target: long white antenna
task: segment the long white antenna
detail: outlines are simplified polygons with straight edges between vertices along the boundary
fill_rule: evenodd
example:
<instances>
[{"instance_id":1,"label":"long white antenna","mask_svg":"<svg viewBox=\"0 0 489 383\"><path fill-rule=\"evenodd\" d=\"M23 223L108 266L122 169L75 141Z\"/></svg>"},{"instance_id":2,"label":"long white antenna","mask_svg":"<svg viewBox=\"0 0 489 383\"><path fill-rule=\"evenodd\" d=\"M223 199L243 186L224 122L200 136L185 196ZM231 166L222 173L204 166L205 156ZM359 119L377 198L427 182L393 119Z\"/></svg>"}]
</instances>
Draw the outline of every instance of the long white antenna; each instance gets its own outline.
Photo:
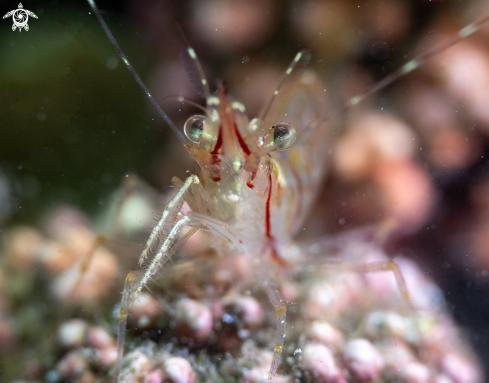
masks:
<instances>
[{"instance_id":1,"label":"long white antenna","mask_svg":"<svg viewBox=\"0 0 489 383\"><path fill-rule=\"evenodd\" d=\"M417 69L429 59L469 36L479 30L482 25L489 21L489 15L486 15L475 22L466 26L460 30L450 38L444 41L411 60L387 76L364 93L358 95L352 98L341 107L328 115L309 124L308 128L314 128L318 126L318 124L329 119L337 116L348 110L352 107L364 101L366 98L384 88L399 78Z\"/></svg>"},{"instance_id":2,"label":"long white antenna","mask_svg":"<svg viewBox=\"0 0 489 383\"><path fill-rule=\"evenodd\" d=\"M153 97L149 91L146 86L130 63L111 32L101 14L94 1L95 0L87 0L94 13L98 19L111 42L113 44L122 60L129 70L147 97L156 109L158 113L165 121L171 129L183 144L186 145L188 141L180 130L176 126L173 122L163 110Z\"/></svg>"}]
</instances>

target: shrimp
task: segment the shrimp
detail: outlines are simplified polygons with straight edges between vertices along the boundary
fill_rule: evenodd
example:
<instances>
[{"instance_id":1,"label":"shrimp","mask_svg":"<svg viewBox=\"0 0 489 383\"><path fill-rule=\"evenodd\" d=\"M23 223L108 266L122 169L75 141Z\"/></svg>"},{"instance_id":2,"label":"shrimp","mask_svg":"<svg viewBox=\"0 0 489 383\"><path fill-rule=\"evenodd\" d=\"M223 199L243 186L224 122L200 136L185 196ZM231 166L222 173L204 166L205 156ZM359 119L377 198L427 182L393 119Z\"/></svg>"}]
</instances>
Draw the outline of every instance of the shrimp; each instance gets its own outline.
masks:
<instances>
[{"instance_id":1,"label":"shrimp","mask_svg":"<svg viewBox=\"0 0 489 383\"><path fill-rule=\"evenodd\" d=\"M311 59L311 54L307 49L298 52L279 81L257 118L249 119L244 105L232 99L221 82L216 93L212 93L194 49L187 46L188 64L197 75L198 92L206 98L205 114L191 116L180 131L155 100L131 65L108 28L93 0L87 0L123 61L160 115L198 164L200 171L197 175L191 175L185 180L175 179L176 193L161 214L146 243L139 260L140 270L130 271L126 277L119 314L118 349L114 381L118 382L121 376L127 317L130 308L150 281L156 276L185 242L200 230L208 232L227 256L251 255L257 279L264 281L263 287L275 311L276 328L272 359L267 379L269 383L275 381L284 346L288 302L283 299L277 286L289 271L314 259L316 255L326 253L334 244L324 241L313 249L294 240L314 201L326 173L329 154L324 147L338 127L338 118L342 113L400 77L412 72L431 57L478 30L482 24L489 20L487 16L464 28L449 40L408 62L364 94L355 97L336 110L325 95L319 79L315 73L306 69ZM362 273L384 271L393 273L402 296L409 302L409 292L399 266L390 259L367 263L321 262L332 269L350 270ZM381 231L377 225L372 233L377 237Z\"/></svg>"}]
</instances>

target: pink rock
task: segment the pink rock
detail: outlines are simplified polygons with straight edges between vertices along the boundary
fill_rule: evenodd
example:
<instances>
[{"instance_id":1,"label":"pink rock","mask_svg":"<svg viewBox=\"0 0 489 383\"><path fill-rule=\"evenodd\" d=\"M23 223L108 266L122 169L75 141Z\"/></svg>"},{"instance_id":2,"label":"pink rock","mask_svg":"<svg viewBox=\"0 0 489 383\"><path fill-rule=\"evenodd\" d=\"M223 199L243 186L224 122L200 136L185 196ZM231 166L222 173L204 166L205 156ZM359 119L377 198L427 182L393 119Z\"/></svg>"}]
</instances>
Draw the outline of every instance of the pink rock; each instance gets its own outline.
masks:
<instances>
[{"instance_id":1,"label":"pink rock","mask_svg":"<svg viewBox=\"0 0 489 383\"><path fill-rule=\"evenodd\" d=\"M195 28L196 33L204 40L216 48L225 51L234 51L240 47L244 47L255 46L261 43L266 37L271 29L275 19L272 3L265 1L261 1L249 3L236 3L233 7L229 7L225 0L206 0L195 3L191 25Z\"/></svg>"},{"instance_id":2,"label":"pink rock","mask_svg":"<svg viewBox=\"0 0 489 383\"><path fill-rule=\"evenodd\" d=\"M143 291L139 296L137 300L132 304L129 310L129 321L132 323L136 323L138 327L145 327L153 321L157 316L163 312L163 308L159 302L151 295Z\"/></svg>"},{"instance_id":3,"label":"pink rock","mask_svg":"<svg viewBox=\"0 0 489 383\"><path fill-rule=\"evenodd\" d=\"M96 361L100 366L105 368L109 368L113 366L117 358L117 349L114 345L114 347L110 347L100 350L97 358Z\"/></svg>"},{"instance_id":4,"label":"pink rock","mask_svg":"<svg viewBox=\"0 0 489 383\"><path fill-rule=\"evenodd\" d=\"M308 344L303 349L303 353L302 360L304 369L313 377L315 382L328 383L346 383L346 381L341 370L337 367L333 354L326 346L319 344Z\"/></svg>"},{"instance_id":5,"label":"pink rock","mask_svg":"<svg viewBox=\"0 0 489 383\"><path fill-rule=\"evenodd\" d=\"M323 282L325 283L317 283L313 285L310 289L308 293L309 295L306 310L308 317L312 319L318 319L324 316L328 311L328 310L333 303L336 295L333 288L330 284Z\"/></svg>"},{"instance_id":6,"label":"pink rock","mask_svg":"<svg viewBox=\"0 0 489 383\"><path fill-rule=\"evenodd\" d=\"M410 362L406 364L401 366L400 366L397 372L396 379L398 381L401 383L428 383L430 378L431 372L429 368L422 364L417 362Z\"/></svg>"},{"instance_id":7,"label":"pink rock","mask_svg":"<svg viewBox=\"0 0 489 383\"><path fill-rule=\"evenodd\" d=\"M394 311L376 311L370 313L364 320L364 329L365 335L369 338L377 340L383 339L394 338L409 341L416 335L416 331L411 320L407 317L405 317Z\"/></svg>"},{"instance_id":8,"label":"pink rock","mask_svg":"<svg viewBox=\"0 0 489 383\"><path fill-rule=\"evenodd\" d=\"M70 378L76 377L80 375L85 371L89 370L89 363L87 357L83 351L78 349L69 352L63 356L57 366L57 370L61 378L65 379Z\"/></svg>"},{"instance_id":9,"label":"pink rock","mask_svg":"<svg viewBox=\"0 0 489 383\"><path fill-rule=\"evenodd\" d=\"M489 91L486 85L489 80L489 53L474 42L469 40L465 40L455 46L454 49L448 49L439 54L438 58L439 62L444 62L443 69L441 72L438 65L428 65L427 68L441 77L445 88L449 90L451 94L458 96L459 102L466 106L468 113L475 116L485 124L489 123L489 112L484 101L489 95Z\"/></svg>"},{"instance_id":10,"label":"pink rock","mask_svg":"<svg viewBox=\"0 0 489 383\"><path fill-rule=\"evenodd\" d=\"M81 346L84 342L88 327L87 323L80 319L73 319L63 323L59 328L57 334L58 342L62 347L69 348L73 348Z\"/></svg>"},{"instance_id":11,"label":"pink rock","mask_svg":"<svg viewBox=\"0 0 489 383\"><path fill-rule=\"evenodd\" d=\"M281 284L280 289L281 295L283 300L286 301L292 302L296 301L299 295L298 287L295 283L291 282L286 282Z\"/></svg>"},{"instance_id":12,"label":"pink rock","mask_svg":"<svg viewBox=\"0 0 489 383\"><path fill-rule=\"evenodd\" d=\"M268 376L268 372L266 369L260 368L253 368L245 372L242 379L244 383L258 383L262 382L266 380Z\"/></svg>"},{"instance_id":13,"label":"pink rock","mask_svg":"<svg viewBox=\"0 0 489 383\"><path fill-rule=\"evenodd\" d=\"M88 265L87 271L82 276L81 271L81 262L74 265L66 272L59 276L54 282L51 289L55 296L62 301L71 303L88 304L93 304L109 294L117 276L118 276L119 266L117 259L113 254L103 247L99 247L95 251ZM90 247L87 252L82 255L85 256L89 255ZM93 245L93 239L90 245Z\"/></svg>"},{"instance_id":14,"label":"pink rock","mask_svg":"<svg viewBox=\"0 0 489 383\"><path fill-rule=\"evenodd\" d=\"M306 338L317 341L327 346L339 347L343 342L343 336L341 332L326 321L315 320L308 327L306 331Z\"/></svg>"},{"instance_id":15,"label":"pink rock","mask_svg":"<svg viewBox=\"0 0 489 383\"><path fill-rule=\"evenodd\" d=\"M204 339L208 337L212 329L212 315L210 310L207 306L200 302L192 299L183 299L178 301L176 305L175 314L177 325L176 331L182 335L192 336L198 339Z\"/></svg>"},{"instance_id":16,"label":"pink rock","mask_svg":"<svg viewBox=\"0 0 489 383\"><path fill-rule=\"evenodd\" d=\"M384 361L382 356L372 343L365 339L355 339L347 342L343 351L343 359L345 364L352 374L357 379L362 382L368 382L378 380L381 376L384 365Z\"/></svg>"},{"instance_id":17,"label":"pink rock","mask_svg":"<svg viewBox=\"0 0 489 383\"><path fill-rule=\"evenodd\" d=\"M43 220L43 229L45 229L49 236L58 239L63 237L68 230L74 227L88 227L89 223L89 220L83 212L74 206L63 204L59 204L50 209Z\"/></svg>"},{"instance_id":18,"label":"pink rock","mask_svg":"<svg viewBox=\"0 0 489 383\"><path fill-rule=\"evenodd\" d=\"M58 274L68 269L73 265L75 260L72 256L59 242L52 240L47 240L40 248L38 253L40 262L45 269L50 273L54 274Z\"/></svg>"},{"instance_id":19,"label":"pink rock","mask_svg":"<svg viewBox=\"0 0 489 383\"><path fill-rule=\"evenodd\" d=\"M213 317L213 318L218 319L222 317L225 311L224 304L222 300L219 299L214 301L211 304L211 310Z\"/></svg>"},{"instance_id":20,"label":"pink rock","mask_svg":"<svg viewBox=\"0 0 489 383\"><path fill-rule=\"evenodd\" d=\"M17 269L25 269L31 267L36 260L38 252L44 240L40 233L35 229L28 227L19 227L9 231L6 236L4 249L6 258L13 267Z\"/></svg>"},{"instance_id":21,"label":"pink rock","mask_svg":"<svg viewBox=\"0 0 489 383\"><path fill-rule=\"evenodd\" d=\"M55 238L63 247L71 257L73 262L82 259L88 255L97 237L94 232L87 227L82 225L77 225L73 226L65 226L62 231L58 232Z\"/></svg>"},{"instance_id":22,"label":"pink rock","mask_svg":"<svg viewBox=\"0 0 489 383\"><path fill-rule=\"evenodd\" d=\"M264 316L263 310L259 302L254 298L250 296L238 296L234 301L237 310L242 319L245 324L251 327L255 327L263 322Z\"/></svg>"},{"instance_id":23,"label":"pink rock","mask_svg":"<svg viewBox=\"0 0 489 383\"><path fill-rule=\"evenodd\" d=\"M435 191L430 177L426 170L420 165L408 159L397 161L383 161L378 163L374 172L374 178L381 190L387 215L395 218L398 222L398 230L405 232L411 232L416 229L422 224L428 216L435 201Z\"/></svg>"},{"instance_id":24,"label":"pink rock","mask_svg":"<svg viewBox=\"0 0 489 383\"><path fill-rule=\"evenodd\" d=\"M441 361L440 366L443 372L448 376L456 383L473 383L482 382L482 375L480 370L477 365L473 362L459 355L452 353L447 353Z\"/></svg>"},{"instance_id":25,"label":"pink rock","mask_svg":"<svg viewBox=\"0 0 489 383\"><path fill-rule=\"evenodd\" d=\"M434 377L433 376L429 383L453 383L453 382L450 378L445 375L438 375Z\"/></svg>"},{"instance_id":26,"label":"pink rock","mask_svg":"<svg viewBox=\"0 0 489 383\"><path fill-rule=\"evenodd\" d=\"M89 330L88 335L88 341L91 346L97 349L102 350L114 346L115 342L111 335L102 327L94 327Z\"/></svg>"},{"instance_id":27,"label":"pink rock","mask_svg":"<svg viewBox=\"0 0 489 383\"><path fill-rule=\"evenodd\" d=\"M269 373L269 368L254 368L249 370L243 375L242 382L245 383L261 383L267 381ZM288 383L292 382L292 377L288 376L280 375L276 375L273 383Z\"/></svg>"},{"instance_id":28,"label":"pink rock","mask_svg":"<svg viewBox=\"0 0 489 383\"><path fill-rule=\"evenodd\" d=\"M141 380L143 380L152 369L152 364L150 358L145 354L139 350L135 350L127 354L124 358L123 367L121 375L124 382L138 382Z\"/></svg>"},{"instance_id":29,"label":"pink rock","mask_svg":"<svg viewBox=\"0 0 489 383\"><path fill-rule=\"evenodd\" d=\"M164 373L160 370L153 370L148 373L145 379L145 383L163 383L164 377Z\"/></svg>"},{"instance_id":30,"label":"pink rock","mask_svg":"<svg viewBox=\"0 0 489 383\"><path fill-rule=\"evenodd\" d=\"M253 278L254 274L253 256L249 253L245 253L245 254L227 257L225 257L218 262L214 273L214 283L221 285L231 283L238 279L244 282L249 281Z\"/></svg>"},{"instance_id":31,"label":"pink rock","mask_svg":"<svg viewBox=\"0 0 489 383\"><path fill-rule=\"evenodd\" d=\"M189 362L185 359L181 357L171 357L165 361L164 364L165 377L172 383L193 383L195 380L195 375L191 366Z\"/></svg>"},{"instance_id":32,"label":"pink rock","mask_svg":"<svg viewBox=\"0 0 489 383\"><path fill-rule=\"evenodd\" d=\"M384 113L372 113L363 114L361 118L353 119L349 127L348 132L336 145L334 157L335 164L337 171L341 177L349 181L357 181L368 177L374 169L376 162L380 160L389 161L387 162L409 159L415 150L415 146L414 135L410 127L394 116Z\"/></svg>"}]
</instances>

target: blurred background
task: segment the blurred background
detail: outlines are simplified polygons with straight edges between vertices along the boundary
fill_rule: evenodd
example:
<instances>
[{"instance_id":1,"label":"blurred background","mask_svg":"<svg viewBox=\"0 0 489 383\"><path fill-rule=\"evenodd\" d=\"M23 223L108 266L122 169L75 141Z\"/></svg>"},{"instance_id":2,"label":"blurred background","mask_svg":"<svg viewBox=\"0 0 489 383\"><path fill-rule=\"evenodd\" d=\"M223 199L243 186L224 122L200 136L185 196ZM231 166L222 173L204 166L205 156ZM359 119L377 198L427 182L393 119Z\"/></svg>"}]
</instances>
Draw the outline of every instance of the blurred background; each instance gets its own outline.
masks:
<instances>
[{"instance_id":1,"label":"blurred background","mask_svg":"<svg viewBox=\"0 0 489 383\"><path fill-rule=\"evenodd\" d=\"M301 236L310 240L394 217L399 226L387 245L391 255L402 254L412 258L441 285L451 310L489 371L489 151L489 25L471 37L437 56L417 71L401 79L344 114L333 142L325 143L331 154L330 170L316 206ZM11 17L0 21L0 215L3 274L30 275L39 266L13 261L18 250L10 234L19 228L37 227L35 235L53 236L53 216L64 209L77 209L81 221L94 222L104 213L128 176L137 175L152 193L167 193L173 176L184 178L188 171L196 172L196 165L154 111L121 61L85 2L25 1L23 7L35 13L39 19L29 18L30 31L12 31ZM398 67L489 11L486 1L315 1L221 0L167 1L146 0L140 1L97 2L110 27L131 62L165 110L179 127L196 109L175 100L180 94L202 104L178 58L185 46L182 32L198 54L210 84L222 78L232 96L246 104L249 117L254 117L297 51L309 46L313 54L311 66L323 80L325 92L336 107L368 89ZM44 300L41 308L31 302L37 299L24 295L38 285L31 282L14 282L4 275L0 280L2 294L0 334L15 346L0 349L0 371L9 379L22 371L21 363L12 366L8 354L28 355L26 345L33 345L42 330L29 325L52 315L51 300ZM65 269L54 266L35 283L51 280ZM15 1L1 2L1 15L19 6ZM111 304L118 300L117 286L106 293ZM115 280L129 270L113 271Z\"/></svg>"}]
</instances>

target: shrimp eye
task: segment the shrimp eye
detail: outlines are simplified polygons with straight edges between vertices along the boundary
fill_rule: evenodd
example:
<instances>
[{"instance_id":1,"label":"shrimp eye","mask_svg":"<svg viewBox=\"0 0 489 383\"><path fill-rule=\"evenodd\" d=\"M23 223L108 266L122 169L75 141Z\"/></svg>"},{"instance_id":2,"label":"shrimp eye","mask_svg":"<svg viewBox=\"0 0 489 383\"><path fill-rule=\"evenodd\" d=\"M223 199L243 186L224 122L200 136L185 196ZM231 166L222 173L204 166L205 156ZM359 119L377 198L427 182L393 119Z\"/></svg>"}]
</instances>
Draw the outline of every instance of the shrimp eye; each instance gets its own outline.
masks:
<instances>
[{"instance_id":1,"label":"shrimp eye","mask_svg":"<svg viewBox=\"0 0 489 383\"><path fill-rule=\"evenodd\" d=\"M196 115L187 119L184 126L184 131L185 135L188 139L194 143L198 143L203 133L206 120L206 117L201 115Z\"/></svg>"},{"instance_id":2,"label":"shrimp eye","mask_svg":"<svg viewBox=\"0 0 489 383\"><path fill-rule=\"evenodd\" d=\"M279 151L288 149L295 143L297 135L296 131L293 126L289 123L281 122L272 126L263 137L263 144L265 149L270 152L272 151L279 150Z\"/></svg>"}]
</instances>

